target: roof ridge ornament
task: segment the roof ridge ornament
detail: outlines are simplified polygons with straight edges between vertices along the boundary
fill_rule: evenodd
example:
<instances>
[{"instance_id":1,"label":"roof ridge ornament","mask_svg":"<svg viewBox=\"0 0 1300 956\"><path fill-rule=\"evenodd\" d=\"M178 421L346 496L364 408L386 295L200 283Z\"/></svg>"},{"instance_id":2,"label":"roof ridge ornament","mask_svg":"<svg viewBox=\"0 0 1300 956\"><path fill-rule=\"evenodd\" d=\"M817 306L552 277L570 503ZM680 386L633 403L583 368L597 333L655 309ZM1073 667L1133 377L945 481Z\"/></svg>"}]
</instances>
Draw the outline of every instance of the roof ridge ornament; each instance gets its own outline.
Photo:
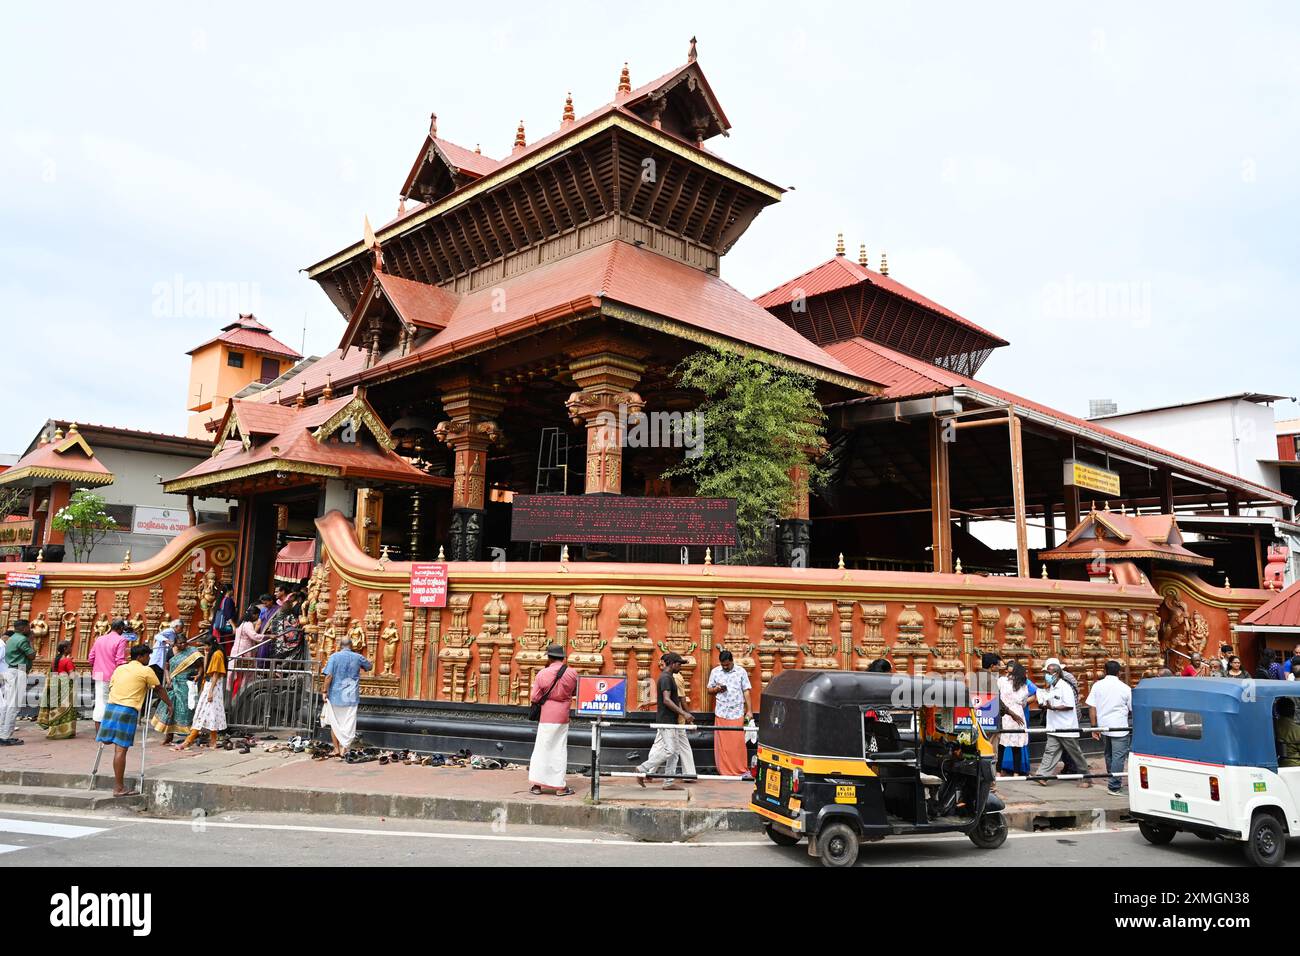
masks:
<instances>
[{"instance_id":1,"label":"roof ridge ornament","mask_svg":"<svg viewBox=\"0 0 1300 956\"><path fill-rule=\"evenodd\" d=\"M437 115L435 111L430 114L429 136L433 138L437 138Z\"/></svg>"},{"instance_id":2,"label":"roof ridge ornament","mask_svg":"<svg viewBox=\"0 0 1300 956\"><path fill-rule=\"evenodd\" d=\"M835 250L836 256L845 256L845 249L844 236L842 232L838 232L837 235L836 246Z\"/></svg>"},{"instance_id":3,"label":"roof ridge ornament","mask_svg":"<svg viewBox=\"0 0 1300 956\"><path fill-rule=\"evenodd\" d=\"M887 253L882 250L880 268L879 272L883 276L889 276L889 269L887 259Z\"/></svg>"},{"instance_id":4,"label":"roof ridge ornament","mask_svg":"<svg viewBox=\"0 0 1300 956\"><path fill-rule=\"evenodd\" d=\"M695 62L697 59L697 44L696 37L692 35L689 44L687 59L688 62Z\"/></svg>"},{"instance_id":5,"label":"roof ridge ornament","mask_svg":"<svg viewBox=\"0 0 1300 956\"><path fill-rule=\"evenodd\" d=\"M869 262L866 245L864 243L860 245L858 264L864 268L869 268Z\"/></svg>"},{"instance_id":6,"label":"roof ridge ornament","mask_svg":"<svg viewBox=\"0 0 1300 956\"><path fill-rule=\"evenodd\" d=\"M562 127L573 124L576 120L571 91L567 93L562 115L561 124Z\"/></svg>"},{"instance_id":7,"label":"roof ridge ornament","mask_svg":"<svg viewBox=\"0 0 1300 956\"><path fill-rule=\"evenodd\" d=\"M525 128L523 119L520 119L516 132L514 143L512 151L516 153L521 151L526 148Z\"/></svg>"},{"instance_id":8,"label":"roof ridge ornament","mask_svg":"<svg viewBox=\"0 0 1300 956\"><path fill-rule=\"evenodd\" d=\"M321 392L321 397L325 400L332 399L334 394L331 381L331 375L327 370L325 384Z\"/></svg>"},{"instance_id":9,"label":"roof ridge ornament","mask_svg":"<svg viewBox=\"0 0 1300 956\"><path fill-rule=\"evenodd\" d=\"M383 253L380 243L370 223L367 215L363 215L363 234L365 245L373 253L373 267L376 272L384 272Z\"/></svg>"},{"instance_id":10,"label":"roof ridge ornament","mask_svg":"<svg viewBox=\"0 0 1300 956\"><path fill-rule=\"evenodd\" d=\"M616 93L616 100L623 98L631 93L631 87L629 65L626 60L622 68Z\"/></svg>"}]
</instances>

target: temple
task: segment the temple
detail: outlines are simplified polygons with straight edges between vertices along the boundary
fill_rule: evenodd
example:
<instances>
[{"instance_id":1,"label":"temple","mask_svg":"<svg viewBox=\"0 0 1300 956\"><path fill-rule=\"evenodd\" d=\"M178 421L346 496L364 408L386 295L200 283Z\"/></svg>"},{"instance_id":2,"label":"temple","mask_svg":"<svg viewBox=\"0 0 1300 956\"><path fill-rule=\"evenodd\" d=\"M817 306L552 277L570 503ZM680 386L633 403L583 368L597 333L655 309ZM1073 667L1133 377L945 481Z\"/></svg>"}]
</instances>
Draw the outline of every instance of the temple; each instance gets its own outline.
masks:
<instances>
[{"instance_id":1,"label":"temple","mask_svg":"<svg viewBox=\"0 0 1300 956\"><path fill-rule=\"evenodd\" d=\"M362 691L376 700L519 706L551 640L566 644L579 671L634 677L633 704L647 693L654 655L669 648L685 655L697 705L718 650L730 649L760 687L785 666L862 668L879 656L903 670L965 672L989 649L1031 662L1060 656L1087 682L1116 657L1132 682L1215 641L1235 642L1238 622L1273 595L1260 572L1269 540L1180 534L1179 516L1265 513L1294 524L1294 498L980 381L981 365L1008 341L892 277L885 257L847 256L842 236L829 259L751 299L722 279L723 260L762 211L782 201L783 190L714 152L731 126L691 43L686 63L639 87L625 64L609 100L579 117L571 95L557 102L558 126L533 139L519 121L509 153L496 159L444 137L433 115L403 180L397 170L398 214L305 270L339 311L341 335L333 353L267 374L195 411L214 438L211 458L164 483L176 495L238 501L237 525L196 527L144 574L118 568L92 588L90 568L45 567L45 591L6 593L5 613L43 613L45 622L81 633L109 609L202 616L214 580L232 581L242 604L270 587L277 564L311 564L308 631L317 660L345 633L359 634L381 663ZM687 499L694 489L664 476L684 450L626 441L628 415L688 413L701 402L673 374L680 361L704 347L738 352L807 377L827 415L824 447L809 450L830 472L826 489L812 496L794 468L795 507L775 517L763 564L729 565L727 550L690 542L593 544L575 524L570 540L516 541L511 529L516 495ZM450 587L445 608L411 605L411 562L447 562ZM270 337L241 318L226 334ZM203 572L187 569L185 548L204 551Z\"/></svg>"}]
</instances>

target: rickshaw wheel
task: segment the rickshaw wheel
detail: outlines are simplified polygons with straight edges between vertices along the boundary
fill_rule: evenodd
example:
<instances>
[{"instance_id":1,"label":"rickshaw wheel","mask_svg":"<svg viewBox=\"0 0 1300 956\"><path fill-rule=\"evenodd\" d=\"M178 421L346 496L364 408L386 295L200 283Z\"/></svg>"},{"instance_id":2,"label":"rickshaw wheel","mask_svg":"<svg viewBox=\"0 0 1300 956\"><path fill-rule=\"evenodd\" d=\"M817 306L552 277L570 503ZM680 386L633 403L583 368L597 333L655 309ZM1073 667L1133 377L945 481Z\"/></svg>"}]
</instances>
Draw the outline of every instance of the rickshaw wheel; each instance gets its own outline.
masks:
<instances>
[{"instance_id":1,"label":"rickshaw wheel","mask_svg":"<svg viewBox=\"0 0 1300 956\"><path fill-rule=\"evenodd\" d=\"M1243 845L1244 853L1251 864L1258 866L1278 866L1282 864L1286 849L1286 835L1279 821L1268 812L1258 812L1252 821L1246 842Z\"/></svg>"},{"instance_id":2,"label":"rickshaw wheel","mask_svg":"<svg viewBox=\"0 0 1300 956\"><path fill-rule=\"evenodd\" d=\"M824 825L817 836L818 855L823 865L830 867L852 867L856 861L859 851L859 842L857 833L852 827L844 823L835 822Z\"/></svg>"},{"instance_id":3,"label":"rickshaw wheel","mask_svg":"<svg viewBox=\"0 0 1300 956\"><path fill-rule=\"evenodd\" d=\"M1139 831L1146 840L1153 845L1166 845L1172 841L1178 831L1173 827L1145 821L1139 821Z\"/></svg>"},{"instance_id":4,"label":"rickshaw wheel","mask_svg":"<svg viewBox=\"0 0 1300 956\"><path fill-rule=\"evenodd\" d=\"M976 826L966 835L976 847L983 849L995 849L999 847L1006 841L1008 833L1008 826L1002 813L987 813L982 815Z\"/></svg>"},{"instance_id":5,"label":"rickshaw wheel","mask_svg":"<svg viewBox=\"0 0 1300 956\"><path fill-rule=\"evenodd\" d=\"M795 846L800 842L799 837L789 834L777 829L775 826L769 823L765 827L765 832L767 836L774 844L784 847L791 847Z\"/></svg>"}]
</instances>

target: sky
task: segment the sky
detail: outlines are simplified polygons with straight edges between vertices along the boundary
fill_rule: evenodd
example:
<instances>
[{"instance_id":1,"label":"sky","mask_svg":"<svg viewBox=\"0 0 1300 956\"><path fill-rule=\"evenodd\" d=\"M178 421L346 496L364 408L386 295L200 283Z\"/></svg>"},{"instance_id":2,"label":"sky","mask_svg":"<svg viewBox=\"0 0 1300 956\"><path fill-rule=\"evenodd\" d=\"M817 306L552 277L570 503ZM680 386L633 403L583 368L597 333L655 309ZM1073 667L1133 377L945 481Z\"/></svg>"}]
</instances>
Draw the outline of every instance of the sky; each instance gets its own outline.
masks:
<instances>
[{"instance_id":1,"label":"sky","mask_svg":"<svg viewBox=\"0 0 1300 956\"><path fill-rule=\"evenodd\" d=\"M521 117L531 141L557 128L567 90L580 115L611 99L626 59L634 87L684 62L689 38L734 129L708 145L726 159L792 191L765 211L722 263L722 278L754 296L830 258L841 230L852 256L865 241L874 266L886 250L892 276L1012 342L987 362L980 378L1078 415L1092 398L1113 398L1123 410L1246 391L1299 395L1297 334L1300 114L1300 7L1260 2L1229 10L1211 3L971 4L967 2L550 4L244 3L25 5L6 10L0 57L0 298L7 349L0 452L21 452L48 417L183 434L190 350L242 311L253 311L286 343L315 355L336 348L345 320L300 269L361 238L364 215L377 225L395 214L399 190L435 111L441 136L497 157L507 154ZM1300 416L1300 405L1284 403L1277 417Z\"/></svg>"}]
</instances>

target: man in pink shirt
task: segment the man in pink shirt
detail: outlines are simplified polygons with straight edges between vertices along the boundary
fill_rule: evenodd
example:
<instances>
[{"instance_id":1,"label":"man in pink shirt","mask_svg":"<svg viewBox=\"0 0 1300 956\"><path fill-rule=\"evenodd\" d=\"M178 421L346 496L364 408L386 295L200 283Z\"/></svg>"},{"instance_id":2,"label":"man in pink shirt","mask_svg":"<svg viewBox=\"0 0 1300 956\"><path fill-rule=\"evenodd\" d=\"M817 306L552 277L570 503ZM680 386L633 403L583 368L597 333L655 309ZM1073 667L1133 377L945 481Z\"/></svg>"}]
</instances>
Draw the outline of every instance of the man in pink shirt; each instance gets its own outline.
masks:
<instances>
[{"instance_id":1,"label":"man in pink shirt","mask_svg":"<svg viewBox=\"0 0 1300 956\"><path fill-rule=\"evenodd\" d=\"M534 704L541 703L541 710L537 735L529 766L530 792L534 794L552 793L558 796L571 795L574 791L567 787L567 739L570 715L570 703L577 688L577 673L569 669L565 661L566 651L561 645L552 644L547 648L548 666L536 675L529 699Z\"/></svg>"},{"instance_id":2,"label":"man in pink shirt","mask_svg":"<svg viewBox=\"0 0 1300 956\"><path fill-rule=\"evenodd\" d=\"M115 619L111 624L109 631L97 638L90 651L88 658L95 686L95 697L93 717L97 733L104 715L110 681L116 668L127 661L128 642L125 635L126 625L123 619Z\"/></svg>"}]
</instances>

